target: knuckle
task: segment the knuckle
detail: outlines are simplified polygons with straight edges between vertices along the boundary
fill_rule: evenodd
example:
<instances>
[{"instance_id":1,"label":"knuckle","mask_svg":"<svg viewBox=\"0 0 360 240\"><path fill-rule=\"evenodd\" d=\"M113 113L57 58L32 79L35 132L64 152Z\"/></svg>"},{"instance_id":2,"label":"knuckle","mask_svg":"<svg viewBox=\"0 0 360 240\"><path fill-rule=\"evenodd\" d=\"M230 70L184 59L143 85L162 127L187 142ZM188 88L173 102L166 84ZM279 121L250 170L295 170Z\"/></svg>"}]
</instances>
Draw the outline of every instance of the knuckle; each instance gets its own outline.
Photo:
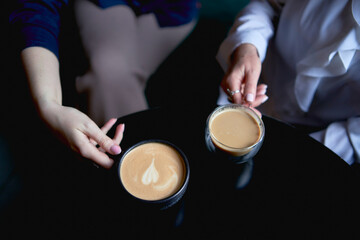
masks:
<instances>
[{"instance_id":1,"label":"knuckle","mask_svg":"<svg viewBox=\"0 0 360 240\"><path fill-rule=\"evenodd\" d=\"M90 129L94 129L92 128L97 127L95 123L91 121L85 121L83 124L84 128L88 130Z\"/></svg>"},{"instance_id":2,"label":"knuckle","mask_svg":"<svg viewBox=\"0 0 360 240\"><path fill-rule=\"evenodd\" d=\"M249 70L248 68L247 74L250 76L257 77L260 73L259 69L251 68Z\"/></svg>"},{"instance_id":3,"label":"knuckle","mask_svg":"<svg viewBox=\"0 0 360 240\"><path fill-rule=\"evenodd\" d=\"M77 152L83 157L86 158L91 158L92 153L91 148L92 144L87 141L82 139L77 139L79 140L75 141L73 148Z\"/></svg>"},{"instance_id":4,"label":"knuckle","mask_svg":"<svg viewBox=\"0 0 360 240\"><path fill-rule=\"evenodd\" d=\"M101 135L103 136L99 136L98 144L102 147L106 148L106 150L109 146L110 148L112 144L112 140L108 137L105 135Z\"/></svg>"},{"instance_id":5,"label":"knuckle","mask_svg":"<svg viewBox=\"0 0 360 240\"><path fill-rule=\"evenodd\" d=\"M83 148L79 148L78 151L80 155L84 158L88 159L91 158L91 155L87 149Z\"/></svg>"},{"instance_id":6,"label":"knuckle","mask_svg":"<svg viewBox=\"0 0 360 240\"><path fill-rule=\"evenodd\" d=\"M84 143L80 144L78 147L78 151L81 156L86 158L90 158L91 157L91 153Z\"/></svg>"}]
</instances>

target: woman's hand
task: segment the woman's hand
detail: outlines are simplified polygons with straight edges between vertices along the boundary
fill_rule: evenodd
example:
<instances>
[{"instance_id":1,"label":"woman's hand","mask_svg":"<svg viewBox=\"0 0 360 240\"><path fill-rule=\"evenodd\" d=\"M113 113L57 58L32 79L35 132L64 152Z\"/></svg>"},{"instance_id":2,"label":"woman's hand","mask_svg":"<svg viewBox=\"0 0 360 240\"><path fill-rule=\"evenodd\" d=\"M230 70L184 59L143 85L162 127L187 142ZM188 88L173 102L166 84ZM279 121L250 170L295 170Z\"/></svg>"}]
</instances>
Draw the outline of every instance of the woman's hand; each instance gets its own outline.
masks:
<instances>
[{"instance_id":1,"label":"woman's hand","mask_svg":"<svg viewBox=\"0 0 360 240\"><path fill-rule=\"evenodd\" d=\"M123 137L124 125L120 124L117 128L113 139L109 138L106 134L116 121L116 119L112 119L101 129L86 115L74 108L62 106L62 95L59 70L59 62L56 56L50 50L40 47L30 47L25 49L21 53L21 57L29 85L32 97L41 117L50 128L69 146L84 157L90 159L95 163L106 168L110 168L113 164L113 160L109 158L105 152L116 155L121 152L119 145Z\"/></svg>"},{"instance_id":2,"label":"woman's hand","mask_svg":"<svg viewBox=\"0 0 360 240\"><path fill-rule=\"evenodd\" d=\"M40 109L41 115L44 120L53 131L71 148L82 156L105 168L109 168L113 165L113 161L105 152L115 155L119 154L122 151L119 145L123 137L124 128L124 124L118 125L113 139L107 136L106 134L115 123L117 119L111 119L100 129L91 119L81 112L74 108L62 106L55 103L48 104Z\"/></svg>"},{"instance_id":3,"label":"woman's hand","mask_svg":"<svg viewBox=\"0 0 360 240\"><path fill-rule=\"evenodd\" d=\"M221 83L223 90L229 95L229 99L234 103L246 105L256 107L260 105L268 99L266 95L266 90L267 86L265 84L261 84L257 86L261 70L261 62L256 49L252 44L242 44L235 50L232 56L231 63Z\"/></svg>"}]
</instances>

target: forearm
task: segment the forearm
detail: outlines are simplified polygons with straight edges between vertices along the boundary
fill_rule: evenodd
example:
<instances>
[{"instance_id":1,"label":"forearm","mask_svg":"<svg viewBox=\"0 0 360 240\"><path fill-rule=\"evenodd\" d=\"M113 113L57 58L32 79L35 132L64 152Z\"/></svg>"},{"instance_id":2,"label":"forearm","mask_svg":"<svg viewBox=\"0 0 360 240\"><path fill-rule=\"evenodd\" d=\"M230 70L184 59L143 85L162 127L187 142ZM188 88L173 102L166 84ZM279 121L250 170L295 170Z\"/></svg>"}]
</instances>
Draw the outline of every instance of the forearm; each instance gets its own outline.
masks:
<instances>
[{"instance_id":1,"label":"forearm","mask_svg":"<svg viewBox=\"0 0 360 240\"><path fill-rule=\"evenodd\" d=\"M233 54L234 50L242 44L249 43L255 46L258 52L259 56L262 62L264 59L267 48L268 40L273 36L274 32L274 27L272 21L275 14L274 10L271 7L266 1L251 1L242 11L238 16L233 25L226 39L221 44L218 52L216 57L218 61L222 68L226 71L229 66L230 62L230 56Z\"/></svg>"},{"instance_id":2,"label":"forearm","mask_svg":"<svg viewBox=\"0 0 360 240\"><path fill-rule=\"evenodd\" d=\"M28 80L31 93L40 115L47 124L65 144L75 151L79 153L84 157L90 159L96 163L106 168L110 168L114 162L102 151L108 152L113 155L119 154L121 150L119 146L124 129L123 125L117 128L114 139L109 138L106 133L116 121L114 118L103 131L90 119L83 113L74 108L70 107L62 106L62 95L59 70L59 63L57 57L50 51L41 47L29 47L22 51L21 56L25 71ZM97 143L100 147L101 151L96 147Z\"/></svg>"},{"instance_id":3,"label":"forearm","mask_svg":"<svg viewBox=\"0 0 360 240\"><path fill-rule=\"evenodd\" d=\"M40 47L30 47L25 49L21 53L21 57L23 64L25 73L27 77L30 89L31 94L33 98L37 108L42 115L44 111L49 104L54 104L62 105L62 95L60 79L59 68L59 62L56 56L50 51L44 48Z\"/></svg>"}]
</instances>

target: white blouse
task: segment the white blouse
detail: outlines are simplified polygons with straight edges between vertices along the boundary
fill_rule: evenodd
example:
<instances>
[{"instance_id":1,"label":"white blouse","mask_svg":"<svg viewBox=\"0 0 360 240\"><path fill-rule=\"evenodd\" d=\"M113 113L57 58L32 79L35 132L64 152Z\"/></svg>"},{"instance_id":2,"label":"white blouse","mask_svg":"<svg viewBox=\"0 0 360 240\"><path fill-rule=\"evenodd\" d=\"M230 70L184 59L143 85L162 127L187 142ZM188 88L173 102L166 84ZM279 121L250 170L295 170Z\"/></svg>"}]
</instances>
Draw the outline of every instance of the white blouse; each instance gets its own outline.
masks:
<instances>
[{"instance_id":1,"label":"white blouse","mask_svg":"<svg viewBox=\"0 0 360 240\"><path fill-rule=\"evenodd\" d=\"M240 44L250 43L256 46L261 60L263 62L261 80L268 85L269 100L258 108L264 113L292 123L314 126L326 126L325 130L311 134L314 138L323 143L350 164L356 161L360 162L360 0L288 0L278 1L278 11L268 3L271 1L252 0L239 14L227 37L221 45L218 52L217 59L225 72L228 66L230 55ZM226 98L222 91L218 103L223 104ZM272 22L277 18L276 23Z\"/></svg>"}]
</instances>

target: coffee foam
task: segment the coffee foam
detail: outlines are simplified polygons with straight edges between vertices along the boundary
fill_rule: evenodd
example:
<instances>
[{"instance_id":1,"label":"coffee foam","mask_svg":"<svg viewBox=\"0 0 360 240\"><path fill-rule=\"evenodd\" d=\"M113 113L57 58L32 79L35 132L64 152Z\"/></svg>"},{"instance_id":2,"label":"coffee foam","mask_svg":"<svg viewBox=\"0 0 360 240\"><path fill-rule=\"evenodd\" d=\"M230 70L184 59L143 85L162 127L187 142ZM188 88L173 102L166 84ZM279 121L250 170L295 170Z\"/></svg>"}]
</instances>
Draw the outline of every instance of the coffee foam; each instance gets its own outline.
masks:
<instances>
[{"instance_id":1,"label":"coffee foam","mask_svg":"<svg viewBox=\"0 0 360 240\"><path fill-rule=\"evenodd\" d=\"M120 175L122 182L127 191L138 198L146 200L156 200L163 199L172 195L180 189L184 181L186 171L184 161L181 155L172 147L167 144L152 142L137 146L124 156L121 164Z\"/></svg>"},{"instance_id":2,"label":"coffee foam","mask_svg":"<svg viewBox=\"0 0 360 240\"><path fill-rule=\"evenodd\" d=\"M231 108L225 109L215 113L211 118L209 124L209 129L211 133L211 139L214 144L220 149L229 153L235 156L240 156L245 154L251 151L251 147L258 142L261 136L261 130L258 121L254 117L244 110L237 108Z\"/></svg>"},{"instance_id":3,"label":"coffee foam","mask_svg":"<svg viewBox=\"0 0 360 240\"><path fill-rule=\"evenodd\" d=\"M153 157L152 162L150 165L143 174L141 180L142 184L147 185L151 184L153 181L153 183L157 183L159 178L159 174L154 164L155 160Z\"/></svg>"}]
</instances>

